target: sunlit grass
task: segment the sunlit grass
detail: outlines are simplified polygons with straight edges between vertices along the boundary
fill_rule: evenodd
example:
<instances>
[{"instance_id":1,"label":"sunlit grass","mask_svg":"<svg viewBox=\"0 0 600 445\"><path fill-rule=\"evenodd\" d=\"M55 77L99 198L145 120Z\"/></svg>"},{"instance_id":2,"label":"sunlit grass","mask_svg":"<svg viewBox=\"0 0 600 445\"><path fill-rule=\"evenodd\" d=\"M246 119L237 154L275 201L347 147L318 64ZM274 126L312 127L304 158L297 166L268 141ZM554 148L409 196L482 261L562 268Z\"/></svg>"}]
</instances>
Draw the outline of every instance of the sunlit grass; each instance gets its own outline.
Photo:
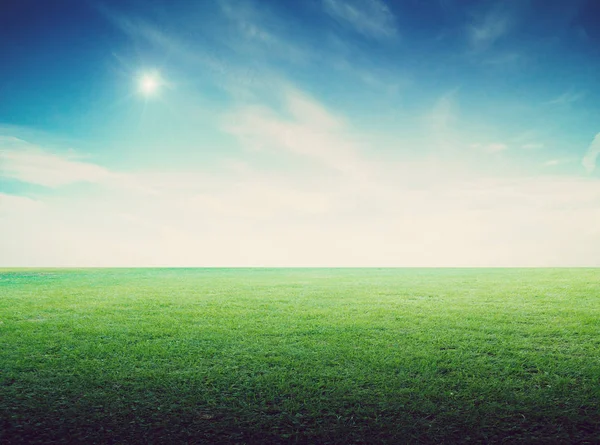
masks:
<instances>
[{"instance_id":1,"label":"sunlit grass","mask_svg":"<svg viewBox=\"0 0 600 445\"><path fill-rule=\"evenodd\" d=\"M118 270L0 270L0 443L443 443L480 442L594 443L600 436L600 270L538 269L438 270L280 269L122 269Z\"/></svg>"}]
</instances>

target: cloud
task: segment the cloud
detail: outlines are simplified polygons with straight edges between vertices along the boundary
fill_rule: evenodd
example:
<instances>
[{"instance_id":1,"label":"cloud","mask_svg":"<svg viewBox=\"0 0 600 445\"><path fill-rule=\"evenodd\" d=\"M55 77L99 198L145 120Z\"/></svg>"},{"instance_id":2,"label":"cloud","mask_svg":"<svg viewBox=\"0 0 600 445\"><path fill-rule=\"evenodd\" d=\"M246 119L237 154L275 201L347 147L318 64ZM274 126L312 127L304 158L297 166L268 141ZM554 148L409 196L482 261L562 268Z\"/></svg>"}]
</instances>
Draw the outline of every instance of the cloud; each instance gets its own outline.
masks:
<instances>
[{"instance_id":1,"label":"cloud","mask_svg":"<svg viewBox=\"0 0 600 445\"><path fill-rule=\"evenodd\" d=\"M508 33L513 24L511 19L507 13L498 9L492 9L477 20L469 25L467 29L467 34L470 47L474 50L479 51L487 50Z\"/></svg>"},{"instance_id":2,"label":"cloud","mask_svg":"<svg viewBox=\"0 0 600 445\"><path fill-rule=\"evenodd\" d=\"M485 151L489 153L496 153L507 150L508 148L509 147L505 144L501 143L490 143L492 144L488 144L485 148Z\"/></svg>"},{"instance_id":3,"label":"cloud","mask_svg":"<svg viewBox=\"0 0 600 445\"><path fill-rule=\"evenodd\" d=\"M445 93L437 99L433 105L423 116L422 121L428 136L428 143L433 144L436 152L446 153L452 152L460 145L458 141L458 133L456 129L460 116L460 110L458 96L459 89L455 88Z\"/></svg>"},{"instance_id":4,"label":"cloud","mask_svg":"<svg viewBox=\"0 0 600 445\"><path fill-rule=\"evenodd\" d=\"M555 167L561 165L577 163L579 160L578 158L570 157L564 157L566 158L551 159L543 163L544 168L545 167Z\"/></svg>"},{"instance_id":5,"label":"cloud","mask_svg":"<svg viewBox=\"0 0 600 445\"><path fill-rule=\"evenodd\" d=\"M534 150L544 148L544 144L542 143L527 143L522 145L522 148L528 150Z\"/></svg>"},{"instance_id":6,"label":"cloud","mask_svg":"<svg viewBox=\"0 0 600 445\"><path fill-rule=\"evenodd\" d=\"M476 143L470 144L470 148L478 150L483 152L492 154L501 152L506 150L510 147L503 143L495 143L486 143L488 144Z\"/></svg>"},{"instance_id":7,"label":"cloud","mask_svg":"<svg viewBox=\"0 0 600 445\"><path fill-rule=\"evenodd\" d=\"M454 89L440 96L430 111L426 115L426 120L434 131L439 132L444 132L448 130L457 122L459 114L458 95L458 89Z\"/></svg>"},{"instance_id":8,"label":"cloud","mask_svg":"<svg viewBox=\"0 0 600 445\"><path fill-rule=\"evenodd\" d=\"M279 113L275 109L260 105L242 106L224 118L224 128L239 139L244 146L259 150L266 150L275 153L291 155L314 161L327 168L359 178L364 177L368 163L360 156L358 147L347 135L344 120L328 111L320 104L309 96L294 89L288 89L281 95L286 113Z\"/></svg>"},{"instance_id":9,"label":"cloud","mask_svg":"<svg viewBox=\"0 0 600 445\"><path fill-rule=\"evenodd\" d=\"M331 130L333 131L342 129L345 125L344 120L340 117L332 114L316 101L305 94L292 88L287 90L285 94L288 108L291 114L299 121L314 128L324 130Z\"/></svg>"},{"instance_id":10,"label":"cloud","mask_svg":"<svg viewBox=\"0 0 600 445\"><path fill-rule=\"evenodd\" d=\"M586 154L582 160L582 164L585 169L588 173L592 173L596 167L596 163L597 159L600 154L600 133L598 133L590 145Z\"/></svg>"},{"instance_id":11,"label":"cloud","mask_svg":"<svg viewBox=\"0 0 600 445\"><path fill-rule=\"evenodd\" d=\"M24 182L53 188L79 182L97 183L108 179L111 174L105 169L93 164L80 161L73 155L59 155L47 153L38 147L27 142L13 137L0 137L0 177L14 179Z\"/></svg>"},{"instance_id":12,"label":"cloud","mask_svg":"<svg viewBox=\"0 0 600 445\"><path fill-rule=\"evenodd\" d=\"M119 172L91 162L74 152L52 150L14 138L2 138L3 153L21 153L24 157L10 160L10 175L52 188L28 197L0 194L0 266L473 266L600 266L596 253L600 242L600 227L588 223L600 219L600 182L594 178L572 178L548 175L535 177L505 176L498 172L481 174L480 165L468 165L468 158L454 150L451 157L376 155L357 140L351 120L292 84L276 83L267 101L239 102L221 118L225 129L237 139L241 149L222 162L171 171L165 168ZM450 133L457 115L455 90L440 97L432 110L429 123ZM84 181L94 182L95 187L79 187ZM68 192L59 186L71 184ZM485 165L493 164L486 155Z\"/></svg>"},{"instance_id":13,"label":"cloud","mask_svg":"<svg viewBox=\"0 0 600 445\"><path fill-rule=\"evenodd\" d=\"M448 162L435 163L425 160L388 162L369 165L373 172L366 181L357 181L354 176L291 172L260 171L240 161L215 169L176 171L129 172L124 175L141 187L110 187L102 181L98 190L66 195L58 193L32 198L0 194L0 234L11 234L0 238L0 266L442 266L599 266L596 251L600 243L600 228L588 222L600 218L600 181L565 177L512 178L486 177L458 170ZM331 127L329 121L317 126L291 119L304 130ZM322 158L311 151L309 157L331 163L335 157ZM142 186L154 188L155 195L144 195ZM314 107L320 105L302 93L298 93ZM340 139L345 130L335 127Z\"/></svg>"},{"instance_id":14,"label":"cloud","mask_svg":"<svg viewBox=\"0 0 600 445\"><path fill-rule=\"evenodd\" d=\"M326 12L333 18L346 25L348 25L358 32L366 36L380 39L393 37L397 35L397 30L395 17L386 4L381 0L323 0L323 6Z\"/></svg>"},{"instance_id":15,"label":"cloud","mask_svg":"<svg viewBox=\"0 0 600 445\"><path fill-rule=\"evenodd\" d=\"M427 162L394 163L382 166L366 187L349 177L288 177L272 178L252 171L231 175L226 170L209 175L199 172L158 172L143 175L132 173L140 182L151 182L160 194L148 198L132 190L106 190L92 200L88 194L43 197L39 206L26 198L12 197L8 206L5 194L0 197L0 232L11 236L0 236L0 266L401 266L599 266L596 252L600 242L600 228L588 222L600 218L600 181L555 177L533 178L483 178L471 174L453 178L445 162L434 168ZM422 175L428 179L424 187L415 188L414 180Z\"/></svg>"},{"instance_id":16,"label":"cloud","mask_svg":"<svg viewBox=\"0 0 600 445\"><path fill-rule=\"evenodd\" d=\"M571 104L583 99L587 96L587 92L579 91L569 90L547 102L547 104L554 105L566 105Z\"/></svg>"},{"instance_id":17,"label":"cloud","mask_svg":"<svg viewBox=\"0 0 600 445\"><path fill-rule=\"evenodd\" d=\"M486 58L482 62L483 64L488 66L495 70L503 70L519 68L523 66L527 62L527 58L522 54L515 52L508 52L496 54L492 53ZM474 46L478 46L477 42Z\"/></svg>"},{"instance_id":18,"label":"cloud","mask_svg":"<svg viewBox=\"0 0 600 445\"><path fill-rule=\"evenodd\" d=\"M21 213L22 214L28 211L40 208L42 205L40 202L25 196L19 196L2 193L0 191L0 218L5 215L9 215L17 213Z\"/></svg>"},{"instance_id":19,"label":"cloud","mask_svg":"<svg viewBox=\"0 0 600 445\"><path fill-rule=\"evenodd\" d=\"M219 3L224 16L235 26L237 33L234 37L223 37L227 44L241 55L247 56L250 49L253 55L259 53L266 58L279 58L298 64L304 64L315 56L303 46L297 39L292 38L293 31L289 23L250 2L222 0Z\"/></svg>"}]
</instances>

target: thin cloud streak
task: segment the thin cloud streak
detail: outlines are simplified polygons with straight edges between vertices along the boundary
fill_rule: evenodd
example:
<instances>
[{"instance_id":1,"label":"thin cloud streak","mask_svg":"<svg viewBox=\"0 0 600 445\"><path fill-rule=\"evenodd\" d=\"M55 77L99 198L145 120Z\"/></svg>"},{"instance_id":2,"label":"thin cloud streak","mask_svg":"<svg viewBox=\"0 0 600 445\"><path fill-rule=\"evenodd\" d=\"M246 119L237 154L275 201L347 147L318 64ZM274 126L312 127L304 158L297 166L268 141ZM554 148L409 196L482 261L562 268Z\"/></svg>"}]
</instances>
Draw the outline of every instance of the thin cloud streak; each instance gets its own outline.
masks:
<instances>
[{"instance_id":1,"label":"thin cloud streak","mask_svg":"<svg viewBox=\"0 0 600 445\"><path fill-rule=\"evenodd\" d=\"M600 155L600 133L598 133L590 145L585 155L582 160L582 164L585 169L588 173L592 173L595 171L596 167L597 160Z\"/></svg>"},{"instance_id":2,"label":"thin cloud streak","mask_svg":"<svg viewBox=\"0 0 600 445\"><path fill-rule=\"evenodd\" d=\"M579 101L583 99L587 96L587 92L579 91L569 90L547 102L547 104L552 105L567 105L572 104Z\"/></svg>"},{"instance_id":3,"label":"thin cloud streak","mask_svg":"<svg viewBox=\"0 0 600 445\"><path fill-rule=\"evenodd\" d=\"M485 151L489 153L498 153L504 151L508 149L508 145L501 143L491 143L485 147Z\"/></svg>"},{"instance_id":4,"label":"thin cloud streak","mask_svg":"<svg viewBox=\"0 0 600 445\"><path fill-rule=\"evenodd\" d=\"M496 44L496 42L505 37L512 28L514 24L514 20L507 11L498 6L491 9L468 25L466 30L468 42L472 51L486 51Z\"/></svg>"},{"instance_id":5,"label":"thin cloud streak","mask_svg":"<svg viewBox=\"0 0 600 445\"><path fill-rule=\"evenodd\" d=\"M339 22L349 26L357 32L365 36L380 39L392 38L398 34L395 17L386 4L381 0L323 0L323 6L326 13Z\"/></svg>"}]
</instances>

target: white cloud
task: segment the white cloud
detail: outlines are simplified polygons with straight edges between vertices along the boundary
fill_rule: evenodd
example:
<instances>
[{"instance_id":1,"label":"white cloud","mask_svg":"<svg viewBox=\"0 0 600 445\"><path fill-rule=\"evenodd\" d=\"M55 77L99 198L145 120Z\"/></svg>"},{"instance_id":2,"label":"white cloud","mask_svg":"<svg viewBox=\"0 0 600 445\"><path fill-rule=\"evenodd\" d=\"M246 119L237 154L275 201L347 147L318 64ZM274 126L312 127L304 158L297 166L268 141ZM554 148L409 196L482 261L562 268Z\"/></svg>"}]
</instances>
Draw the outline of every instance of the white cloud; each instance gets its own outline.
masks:
<instances>
[{"instance_id":1,"label":"white cloud","mask_svg":"<svg viewBox=\"0 0 600 445\"><path fill-rule=\"evenodd\" d=\"M504 151L508 149L508 145L501 143L492 143L485 146L485 151L489 153L496 153Z\"/></svg>"},{"instance_id":2,"label":"white cloud","mask_svg":"<svg viewBox=\"0 0 600 445\"><path fill-rule=\"evenodd\" d=\"M579 159L575 157L563 157L565 158L550 159L543 163L543 166L548 167L555 167L561 165L573 164L579 162Z\"/></svg>"},{"instance_id":3,"label":"white cloud","mask_svg":"<svg viewBox=\"0 0 600 445\"><path fill-rule=\"evenodd\" d=\"M381 38L388 38L393 37L397 34L396 21L394 16L387 5L381 0L323 0L323 5L325 10L330 16L339 21L350 26L358 32L368 37Z\"/></svg>"},{"instance_id":4,"label":"white cloud","mask_svg":"<svg viewBox=\"0 0 600 445\"><path fill-rule=\"evenodd\" d=\"M596 163L597 159L600 154L600 132L595 137L588 149L588 150L582 161L582 164L588 173L592 173L596 167Z\"/></svg>"},{"instance_id":5,"label":"white cloud","mask_svg":"<svg viewBox=\"0 0 600 445\"><path fill-rule=\"evenodd\" d=\"M360 178L364 177L368 165L360 156L358 148L352 140L346 136L343 119L330 113L321 105L306 95L289 88L284 94L285 109L292 116L292 120L270 108L263 106L242 106L226 117L224 124L226 129L240 139L247 146L262 150L267 150L277 153L291 154L315 161L331 169Z\"/></svg>"},{"instance_id":6,"label":"white cloud","mask_svg":"<svg viewBox=\"0 0 600 445\"><path fill-rule=\"evenodd\" d=\"M282 103L267 106L263 103L241 104L223 118L225 124L246 150L223 164L172 172L160 170L118 173L75 156L60 156L38 146L34 151L37 159L45 160L32 171L29 161L17 163L20 179L55 187L31 198L0 194L0 266L456 266L599 266L600 228L588 222L600 219L600 181L593 178L572 178L555 176L523 177L483 174L455 152L453 159L368 159L350 131L350 122L303 92L288 86L275 94ZM59 184L76 184L89 172L98 186L78 188L76 193L66 193ZM448 127L448 97L439 104L437 123ZM313 164L296 168L305 161ZM64 178L56 180L59 171Z\"/></svg>"},{"instance_id":7,"label":"white cloud","mask_svg":"<svg viewBox=\"0 0 600 445\"><path fill-rule=\"evenodd\" d=\"M522 148L528 150L535 150L539 149L544 148L544 144L542 143L527 143L522 145Z\"/></svg>"},{"instance_id":8,"label":"white cloud","mask_svg":"<svg viewBox=\"0 0 600 445\"><path fill-rule=\"evenodd\" d=\"M596 253L600 242L600 228L588 222L600 219L600 181L552 177L523 179L481 178L473 175L454 180L448 173L446 163L435 168L423 162L380 166L379 179L372 179L367 185L342 177L332 181L325 178L268 178L256 173L239 176L222 172L213 178L191 173L136 175L140 182L151 182L160 193L150 198L131 190L107 190L94 201L85 196L57 196L43 198L43 205L33 205L28 199L14 198L9 206L3 205L7 197L0 195L0 235L0 246L2 266L158 266L162 265L191 266L527 266L578 265L599 266ZM428 183L415 189L414 178L425 175Z\"/></svg>"},{"instance_id":9,"label":"white cloud","mask_svg":"<svg viewBox=\"0 0 600 445\"><path fill-rule=\"evenodd\" d=\"M502 152L508 149L508 145L503 143L495 142L493 143L473 143L468 146L475 150L482 152L491 154L496 153Z\"/></svg>"},{"instance_id":10,"label":"white cloud","mask_svg":"<svg viewBox=\"0 0 600 445\"><path fill-rule=\"evenodd\" d=\"M345 123L341 117L335 116L327 110L320 104L306 95L290 87L286 93L286 99L288 108L290 112L299 122L324 131L337 131L342 129Z\"/></svg>"},{"instance_id":11,"label":"white cloud","mask_svg":"<svg viewBox=\"0 0 600 445\"><path fill-rule=\"evenodd\" d=\"M26 211L37 209L42 205L40 202L30 198L22 196L18 196L2 193L0 193L0 218L5 215L9 215L17 213L28 212Z\"/></svg>"},{"instance_id":12,"label":"white cloud","mask_svg":"<svg viewBox=\"0 0 600 445\"><path fill-rule=\"evenodd\" d=\"M79 182L85 182L96 183L106 180L110 175L106 169L90 163L79 161L72 155L57 155L48 153L33 145L19 139L3 137L0 141L0 176L47 187L57 187Z\"/></svg>"}]
</instances>

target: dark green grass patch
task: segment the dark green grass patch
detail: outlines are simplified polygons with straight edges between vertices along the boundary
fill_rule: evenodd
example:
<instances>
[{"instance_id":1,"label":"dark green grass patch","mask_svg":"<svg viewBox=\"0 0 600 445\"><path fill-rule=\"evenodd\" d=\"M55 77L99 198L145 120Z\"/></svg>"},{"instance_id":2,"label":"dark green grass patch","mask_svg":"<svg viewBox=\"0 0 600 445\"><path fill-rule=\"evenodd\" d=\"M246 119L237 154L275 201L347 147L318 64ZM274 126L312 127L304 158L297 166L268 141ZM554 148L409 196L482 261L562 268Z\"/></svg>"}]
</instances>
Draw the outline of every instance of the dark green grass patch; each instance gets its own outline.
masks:
<instances>
[{"instance_id":1,"label":"dark green grass patch","mask_svg":"<svg viewBox=\"0 0 600 445\"><path fill-rule=\"evenodd\" d=\"M320 443L600 443L600 271L589 269L440 269L183 269L49 270L0 270L0 443Z\"/></svg>"}]
</instances>

